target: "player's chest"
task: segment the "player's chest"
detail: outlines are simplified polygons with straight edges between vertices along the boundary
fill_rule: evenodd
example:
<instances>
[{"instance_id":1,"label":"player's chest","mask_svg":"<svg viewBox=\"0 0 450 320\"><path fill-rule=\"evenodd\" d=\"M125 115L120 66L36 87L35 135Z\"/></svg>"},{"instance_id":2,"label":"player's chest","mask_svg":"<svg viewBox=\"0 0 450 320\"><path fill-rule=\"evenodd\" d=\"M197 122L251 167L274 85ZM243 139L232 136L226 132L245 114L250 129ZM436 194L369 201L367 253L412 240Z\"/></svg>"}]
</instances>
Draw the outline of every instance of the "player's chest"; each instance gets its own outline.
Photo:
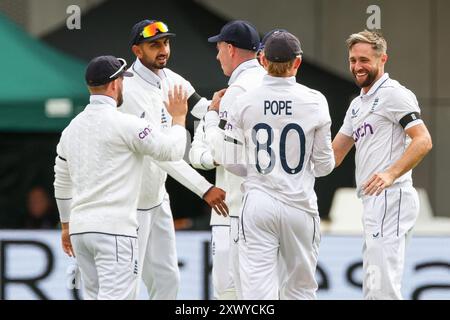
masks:
<instances>
[{"instance_id":1,"label":"player's chest","mask_svg":"<svg viewBox=\"0 0 450 320\"><path fill-rule=\"evenodd\" d=\"M382 105L380 105L378 99L374 99L370 104L355 104L350 111L351 113L352 135L356 145L367 142L380 137L386 132L391 131L393 123L387 116Z\"/></svg>"}]
</instances>

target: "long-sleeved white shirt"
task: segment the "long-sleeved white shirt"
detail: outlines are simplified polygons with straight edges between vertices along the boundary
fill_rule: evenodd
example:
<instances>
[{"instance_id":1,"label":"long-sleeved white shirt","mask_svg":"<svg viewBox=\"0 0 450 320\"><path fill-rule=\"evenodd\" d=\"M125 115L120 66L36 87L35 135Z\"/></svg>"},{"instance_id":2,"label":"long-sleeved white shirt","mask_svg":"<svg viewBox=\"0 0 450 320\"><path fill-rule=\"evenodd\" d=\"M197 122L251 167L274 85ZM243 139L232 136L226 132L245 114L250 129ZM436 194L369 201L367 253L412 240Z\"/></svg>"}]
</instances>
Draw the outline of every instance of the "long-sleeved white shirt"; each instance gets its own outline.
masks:
<instances>
[{"instance_id":1,"label":"long-sleeved white shirt","mask_svg":"<svg viewBox=\"0 0 450 320\"><path fill-rule=\"evenodd\" d=\"M224 157L222 161L223 166L234 173L245 176L245 180L243 184L243 193L253 189L258 189L287 204L314 215L318 215L317 199L314 189L315 177L325 176L333 170L335 163L331 142L331 134L330 130L331 122L326 98L319 92L297 83L295 77L285 78L273 77L266 74L261 87L254 89L239 97L229 111L229 125L226 132Z\"/></svg>"},{"instance_id":2,"label":"long-sleeved white shirt","mask_svg":"<svg viewBox=\"0 0 450 320\"><path fill-rule=\"evenodd\" d=\"M167 100L168 90L173 88L174 85L181 84L190 96L194 91L191 85L182 77L166 68L161 70L159 75L157 75L147 68L137 59L128 71L132 72L135 76L124 78L124 100L123 104L119 109L121 112L135 115L144 119L155 127L160 128L163 132L169 129L171 125L172 119L163 102ZM177 161L169 161L160 162L145 156L143 166L144 167L141 188L139 195L138 209L144 212L161 204L166 193L165 184L167 173L180 183L196 194L201 198L213 186L208 181L183 160ZM202 101L198 101L197 105L202 105L206 100L204 97ZM204 105L197 108L201 109L205 109Z\"/></svg>"},{"instance_id":3,"label":"long-sleeved white shirt","mask_svg":"<svg viewBox=\"0 0 450 320\"><path fill-rule=\"evenodd\" d=\"M138 192L141 183L143 155L147 155L160 161L180 160L185 152L186 136L185 129L181 126L174 126L167 132L161 133L158 127L154 127L145 120L118 112L115 100L107 96L99 95L92 95L84 111L75 117L63 132L57 147L57 156L55 160L55 197L60 203L70 201L70 212L66 212L63 206L59 206L61 222L69 222L71 234L94 232L131 236L136 236L137 224L136 213Z\"/></svg>"},{"instance_id":4,"label":"long-sleeved white shirt","mask_svg":"<svg viewBox=\"0 0 450 320\"><path fill-rule=\"evenodd\" d=\"M224 144L224 130L227 126L229 110L231 106L240 95L260 85L266 72L260 65L256 59L252 59L244 62L234 70L229 80L227 90L221 101L219 113L212 111L207 112L204 118L199 124L196 130L190 152L190 160L193 166L199 169L207 170L214 168L214 161L220 163L221 155ZM227 202L230 212L230 217L239 217L242 198L242 193L240 190L240 186L243 181L242 178L227 171L221 166L216 167L216 185L227 192ZM229 218L212 214L210 225L229 225Z\"/></svg>"},{"instance_id":5,"label":"long-sleeved white shirt","mask_svg":"<svg viewBox=\"0 0 450 320\"><path fill-rule=\"evenodd\" d=\"M389 74L385 73L372 87L366 95L361 89L361 94L352 101L345 116L344 122L340 130L341 133L353 138L355 142L356 152L355 157L357 193L359 197L363 197L362 186L374 173L384 171L397 161L401 157L411 141L405 130L423 122L420 118L420 110L416 96L409 90L395 80L389 78ZM396 180L394 185L412 186L412 169ZM410 117L410 121L403 123L404 117Z\"/></svg>"}]
</instances>

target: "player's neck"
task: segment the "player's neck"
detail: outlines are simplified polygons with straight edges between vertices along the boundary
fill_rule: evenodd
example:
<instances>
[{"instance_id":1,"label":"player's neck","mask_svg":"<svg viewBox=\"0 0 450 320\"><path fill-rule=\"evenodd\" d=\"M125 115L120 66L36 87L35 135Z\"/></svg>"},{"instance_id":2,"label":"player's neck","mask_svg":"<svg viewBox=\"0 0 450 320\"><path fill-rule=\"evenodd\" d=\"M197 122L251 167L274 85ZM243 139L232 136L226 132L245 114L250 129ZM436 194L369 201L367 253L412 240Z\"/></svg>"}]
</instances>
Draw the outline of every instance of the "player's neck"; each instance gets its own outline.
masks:
<instances>
[{"instance_id":1,"label":"player's neck","mask_svg":"<svg viewBox=\"0 0 450 320\"><path fill-rule=\"evenodd\" d=\"M378 75L376 79L368 86L367 87L363 87L362 90L364 94L367 94L375 84L376 83L377 83L379 79L380 79L384 76L385 72L383 71L381 71Z\"/></svg>"},{"instance_id":2,"label":"player's neck","mask_svg":"<svg viewBox=\"0 0 450 320\"><path fill-rule=\"evenodd\" d=\"M148 69L156 75L159 76L159 70L161 69L151 67L147 67Z\"/></svg>"}]
</instances>

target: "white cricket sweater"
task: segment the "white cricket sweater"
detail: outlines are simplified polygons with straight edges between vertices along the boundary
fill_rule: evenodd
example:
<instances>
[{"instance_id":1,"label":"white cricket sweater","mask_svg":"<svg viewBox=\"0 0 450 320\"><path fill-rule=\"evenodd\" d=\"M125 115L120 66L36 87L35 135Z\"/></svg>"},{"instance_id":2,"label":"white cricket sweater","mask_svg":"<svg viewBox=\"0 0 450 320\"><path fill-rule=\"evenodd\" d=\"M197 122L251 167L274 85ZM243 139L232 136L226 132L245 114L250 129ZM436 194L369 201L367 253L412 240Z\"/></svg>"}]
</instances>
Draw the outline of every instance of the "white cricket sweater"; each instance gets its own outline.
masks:
<instances>
[{"instance_id":1,"label":"white cricket sweater","mask_svg":"<svg viewBox=\"0 0 450 320\"><path fill-rule=\"evenodd\" d=\"M148 155L161 161L181 159L184 153L186 141L185 129L181 126L173 126L169 131L162 134L157 127L148 124L145 120L118 112L115 100L106 96L92 95L84 111L75 117L63 132L57 148L57 156L55 162L55 199L71 201L70 212L64 212L59 205L61 222L69 222L70 234L96 232L119 235L136 236L137 225L136 212L138 192L141 184L143 154Z\"/></svg>"}]
</instances>

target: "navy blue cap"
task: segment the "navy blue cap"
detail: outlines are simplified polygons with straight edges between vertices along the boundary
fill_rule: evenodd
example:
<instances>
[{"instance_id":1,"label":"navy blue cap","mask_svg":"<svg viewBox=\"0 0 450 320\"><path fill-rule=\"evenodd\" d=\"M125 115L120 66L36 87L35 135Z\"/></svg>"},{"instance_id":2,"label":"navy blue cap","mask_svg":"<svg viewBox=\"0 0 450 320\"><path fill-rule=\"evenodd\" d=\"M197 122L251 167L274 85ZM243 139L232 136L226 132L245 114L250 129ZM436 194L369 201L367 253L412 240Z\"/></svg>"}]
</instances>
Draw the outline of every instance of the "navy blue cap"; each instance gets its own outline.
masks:
<instances>
[{"instance_id":1,"label":"navy blue cap","mask_svg":"<svg viewBox=\"0 0 450 320\"><path fill-rule=\"evenodd\" d=\"M287 62L292 60L303 53L301 49L300 42L297 37L286 31L274 31L268 38L265 44L264 53L266 59L272 62Z\"/></svg>"},{"instance_id":2,"label":"navy blue cap","mask_svg":"<svg viewBox=\"0 0 450 320\"><path fill-rule=\"evenodd\" d=\"M254 51L256 52L259 47L260 38L258 32L254 26L250 23L246 21L240 20L235 20L229 22L223 26L219 34L215 36L208 38L208 42L212 43L221 41L229 43L238 48Z\"/></svg>"},{"instance_id":3,"label":"navy blue cap","mask_svg":"<svg viewBox=\"0 0 450 320\"><path fill-rule=\"evenodd\" d=\"M92 87L106 84L122 76L130 77L134 75L131 72L125 71L127 64L125 60L121 58L117 58L113 56L108 55L106 56L100 56L95 58L90 61L87 67L85 75L85 79L87 84Z\"/></svg>"},{"instance_id":4,"label":"navy blue cap","mask_svg":"<svg viewBox=\"0 0 450 320\"><path fill-rule=\"evenodd\" d=\"M139 22L135 24L132 28L130 35L130 47L139 44L143 42L150 42L165 37L174 37L177 35L176 34L168 32L159 32L155 35L151 37L145 38L144 38L142 34L143 30L146 26L158 21L158 20L150 20L146 19ZM166 26L168 25L164 23L165 22L159 21L165 24Z\"/></svg>"},{"instance_id":5,"label":"navy blue cap","mask_svg":"<svg viewBox=\"0 0 450 320\"><path fill-rule=\"evenodd\" d=\"M275 32L279 31L280 32L287 32L287 30L283 29L273 29L265 34L262 39L258 50L263 50L268 38Z\"/></svg>"}]
</instances>

